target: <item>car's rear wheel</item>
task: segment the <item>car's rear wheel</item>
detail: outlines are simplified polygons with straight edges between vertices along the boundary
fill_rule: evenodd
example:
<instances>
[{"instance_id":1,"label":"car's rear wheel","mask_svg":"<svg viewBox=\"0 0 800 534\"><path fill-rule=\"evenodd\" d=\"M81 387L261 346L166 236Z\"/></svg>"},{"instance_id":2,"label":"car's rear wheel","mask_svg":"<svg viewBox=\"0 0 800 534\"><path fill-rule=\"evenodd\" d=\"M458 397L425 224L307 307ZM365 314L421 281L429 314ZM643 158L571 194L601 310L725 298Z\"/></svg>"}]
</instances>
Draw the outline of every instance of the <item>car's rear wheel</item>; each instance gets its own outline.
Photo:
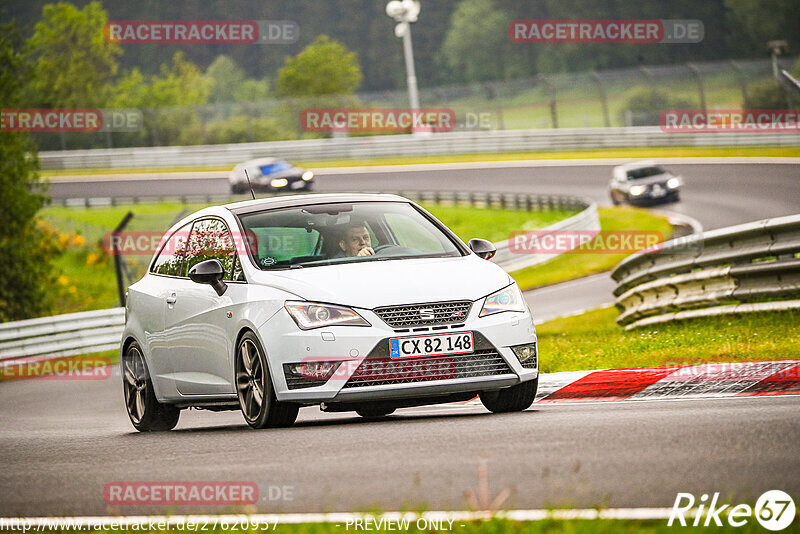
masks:
<instances>
[{"instance_id":1,"label":"car's rear wheel","mask_svg":"<svg viewBox=\"0 0 800 534\"><path fill-rule=\"evenodd\" d=\"M394 413L395 409L377 408L362 408L355 411L360 416L367 419L376 419L384 417Z\"/></svg>"},{"instance_id":2,"label":"car's rear wheel","mask_svg":"<svg viewBox=\"0 0 800 534\"><path fill-rule=\"evenodd\" d=\"M128 347L122 360L123 388L127 412L134 427L140 431L168 431L175 427L179 419L180 409L168 404L159 403L156 398L149 373L140 346L134 341Z\"/></svg>"},{"instance_id":3,"label":"car's rear wheel","mask_svg":"<svg viewBox=\"0 0 800 534\"><path fill-rule=\"evenodd\" d=\"M535 398L538 387L538 378L533 380L524 382L515 386L497 391L480 393L480 399L484 406L492 412L498 413L522 411L530 407Z\"/></svg>"},{"instance_id":4,"label":"car's rear wheel","mask_svg":"<svg viewBox=\"0 0 800 534\"><path fill-rule=\"evenodd\" d=\"M297 404L277 401L270 376L265 354L253 332L247 332L242 337L237 348L235 366L237 393L242 413L249 426L258 429L272 427L283 427L292 425L296 420L299 408Z\"/></svg>"}]
</instances>

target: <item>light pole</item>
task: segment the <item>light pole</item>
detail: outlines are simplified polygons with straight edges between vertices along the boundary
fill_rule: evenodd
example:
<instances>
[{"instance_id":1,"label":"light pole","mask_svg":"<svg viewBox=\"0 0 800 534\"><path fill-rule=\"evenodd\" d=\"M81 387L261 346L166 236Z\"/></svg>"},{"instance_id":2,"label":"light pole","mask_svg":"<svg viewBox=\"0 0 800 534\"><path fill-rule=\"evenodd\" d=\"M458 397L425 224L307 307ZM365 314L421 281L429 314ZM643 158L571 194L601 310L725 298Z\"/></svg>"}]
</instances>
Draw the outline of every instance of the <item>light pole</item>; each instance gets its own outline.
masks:
<instances>
[{"instance_id":1,"label":"light pole","mask_svg":"<svg viewBox=\"0 0 800 534\"><path fill-rule=\"evenodd\" d=\"M767 46L772 60L773 74L776 79L779 79L779 70L778 57L786 53L788 48L788 43L784 40L772 40L767 42Z\"/></svg>"},{"instance_id":2,"label":"light pole","mask_svg":"<svg viewBox=\"0 0 800 534\"><path fill-rule=\"evenodd\" d=\"M417 20L420 9L420 3L416 0L391 0L386 7L386 14L399 23L395 28L395 36L403 39L404 53L410 102L412 110L419 110L419 101L415 71L411 36L410 23L418 21Z\"/></svg>"}]
</instances>

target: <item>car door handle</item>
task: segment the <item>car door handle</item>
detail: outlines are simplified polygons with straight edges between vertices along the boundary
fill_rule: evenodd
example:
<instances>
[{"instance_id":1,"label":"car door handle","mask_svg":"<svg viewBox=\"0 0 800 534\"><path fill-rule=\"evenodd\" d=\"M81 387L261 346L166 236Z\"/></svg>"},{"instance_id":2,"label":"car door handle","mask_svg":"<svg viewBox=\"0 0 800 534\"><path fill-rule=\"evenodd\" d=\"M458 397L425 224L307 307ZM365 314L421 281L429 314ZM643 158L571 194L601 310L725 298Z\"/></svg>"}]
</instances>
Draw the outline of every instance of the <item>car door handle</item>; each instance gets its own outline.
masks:
<instances>
[{"instance_id":1,"label":"car door handle","mask_svg":"<svg viewBox=\"0 0 800 534\"><path fill-rule=\"evenodd\" d=\"M175 295L172 295L166 298L166 302L171 305L176 303L177 298L176 297Z\"/></svg>"}]
</instances>

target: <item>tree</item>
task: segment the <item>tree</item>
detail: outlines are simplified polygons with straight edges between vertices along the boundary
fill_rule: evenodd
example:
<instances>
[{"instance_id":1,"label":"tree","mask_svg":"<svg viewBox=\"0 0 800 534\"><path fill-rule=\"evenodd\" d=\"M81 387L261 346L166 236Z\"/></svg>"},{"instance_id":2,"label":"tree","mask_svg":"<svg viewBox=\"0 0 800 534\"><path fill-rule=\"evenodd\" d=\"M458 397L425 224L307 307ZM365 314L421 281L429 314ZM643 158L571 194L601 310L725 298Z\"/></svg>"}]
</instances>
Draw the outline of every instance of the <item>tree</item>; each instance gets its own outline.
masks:
<instances>
[{"instance_id":1,"label":"tree","mask_svg":"<svg viewBox=\"0 0 800 534\"><path fill-rule=\"evenodd\" d=\"M511 16L495 5L492 0L464 0L458 6L452 15L441 51L441 58L450 69L455 79L472 82L477 81L502 80L526 71L525 65L521 64L520 46L510 42L507 30Z\"/></svg>"},{"instance_id":2,"label":"tree","mask_svg":"<svg viewBox=\"0 0 800 534\"><path fill-rule=\"evenodd\" d=\"M81 10L68 3L49 4L44 7L42 20L36 24L34 33L28 41L28 48L35 65L30 87L35 93L40 104L49 107L99 107L105 104L110 82L117 69L116 57L121 54L120 46L106 42L103 31L108 17L99 3L95 1L88 4Z\"/></svg>"},{"instance_id":3,"label":"tree","mask_svg":"<svg viewBox=\"0 0 800 534\"><path fill-rule=\"evenodd\" d=\"M34 146L28 134L20 132L0 131L0 187L2 202L0 210L0 270L5 278L0 286L0 321L18 320L41 315L49 309L49 290L53 277L50 259L52 249L48 244L45 233L37 223L36 214L46 201L43 185L37 173L38 163ZM0 63L3 67L0 71L0 103L9 108L24 106L22 98L29 78L29 65L20 50L22 43L14 24L0 25Z\"/></svg>"},{"instance_id":4,"label":"tree","mask_svg":"<svg viewBox=\"0 0 800 534\"><path fill-rule=\"evenodd\" d=\"M206 71L206 76L210 81L210 87L209 102L230 102L234 101L234 94L237 88L244 82L245 78L244 72L235 61L228 56L224 55L219 55L211 64Z\"/></svg>"},{"instance_id":5,"label":"tree","mask_svg":"<svg viewBox=\"0 0 800 534\"><path fill-rule=\"evenodd\" d=\"M176 52L170 64L162 64L158 75L146 77L136 68L124 75L115 86L111 104L118 107L134 107L143 109L145 117L145 128L153 143L159 145L167 145L179 143L194 143L197 139L192 139L199 119L195 106L207 103L211 82L203 74L197 66L185 59L183 53Z\"/></svg>"},{"instance_id":6,"label":"tree","mask_svg":"<svg viewBox=\"0 0 800 534\"><path fill-rule=\"evenodd\" d=\"M352 94L361 83L362 75L356 54L340 43L331 39L325 35L321 35L297 56L287 58L284 67L278 72L277 87L279 96L288 96L292 97L345 94Z\"/></svg>"}]
</instances>

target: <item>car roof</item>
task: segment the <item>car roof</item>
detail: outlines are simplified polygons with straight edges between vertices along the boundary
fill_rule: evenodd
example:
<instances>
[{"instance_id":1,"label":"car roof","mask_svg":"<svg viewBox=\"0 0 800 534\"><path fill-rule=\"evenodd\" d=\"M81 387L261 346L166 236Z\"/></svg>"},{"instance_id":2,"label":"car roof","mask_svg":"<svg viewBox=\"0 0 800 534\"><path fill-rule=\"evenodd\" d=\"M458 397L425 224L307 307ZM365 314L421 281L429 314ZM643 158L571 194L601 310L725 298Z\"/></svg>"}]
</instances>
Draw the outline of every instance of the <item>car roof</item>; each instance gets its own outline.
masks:
<instances>
[{"instance_id":1,"label":"car roof","mask_svg":"<svg viewBox=\"0 0 800 534\"><path fill-rule=\"evenodd\" d=\"M261 211L267 209L273 209L311 205L334 203L359 202L410 202L407 198L392 194L343 193L329 193L325 194L311 194L283 195L228 204L223 207L238 215Z\"/></svg>"},{"instance_id":2,"label":"car roof","mask_svg":"<svg viewBox=\"0 0 800 534\"><path fill-rule=\"evenodd\" d=\"M616 169L625 170L630 170L642 168L653 167L658 167L659 165L655 161L651 160L640 161L632 162L620 165L616 167Z\"/></svg>"}]
</instances>

